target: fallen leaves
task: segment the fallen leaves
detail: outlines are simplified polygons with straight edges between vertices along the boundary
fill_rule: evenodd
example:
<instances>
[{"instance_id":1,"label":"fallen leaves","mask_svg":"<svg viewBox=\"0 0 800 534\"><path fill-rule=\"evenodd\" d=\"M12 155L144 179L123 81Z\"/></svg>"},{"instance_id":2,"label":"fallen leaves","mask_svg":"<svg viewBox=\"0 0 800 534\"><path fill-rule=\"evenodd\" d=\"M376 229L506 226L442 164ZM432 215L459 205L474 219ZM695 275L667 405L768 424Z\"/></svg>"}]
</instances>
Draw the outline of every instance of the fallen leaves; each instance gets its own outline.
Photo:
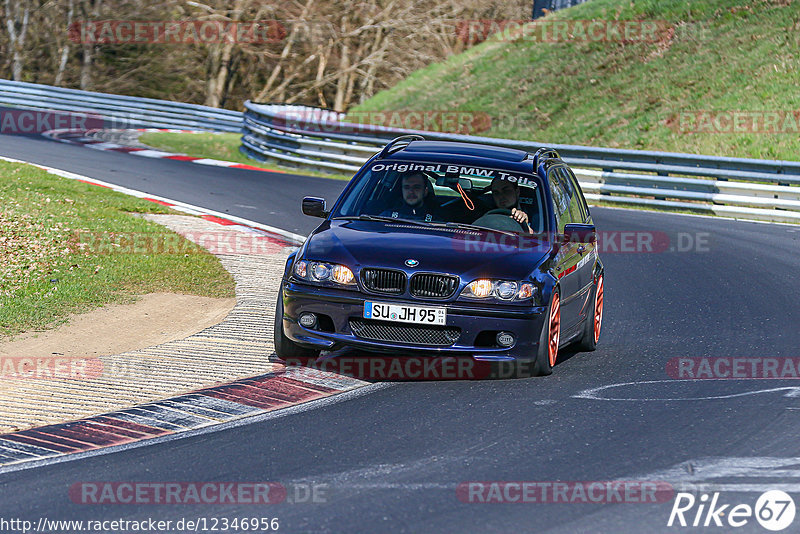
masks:
<instances>
[{"instance_id":1,"label":"fallen leaves","mask_svg":"<svg viewBox=\"0 0 800 534\"><path fill-rule=\"evenodd\" d=\"M29 283L35 277L50 270L65 256L71 254L72 250L68 247L70 230L59 223L49 226L42 220L28 214L16 212L5 208L0 214L0 296L8 296Z\"/></svg>"}]
</instances>

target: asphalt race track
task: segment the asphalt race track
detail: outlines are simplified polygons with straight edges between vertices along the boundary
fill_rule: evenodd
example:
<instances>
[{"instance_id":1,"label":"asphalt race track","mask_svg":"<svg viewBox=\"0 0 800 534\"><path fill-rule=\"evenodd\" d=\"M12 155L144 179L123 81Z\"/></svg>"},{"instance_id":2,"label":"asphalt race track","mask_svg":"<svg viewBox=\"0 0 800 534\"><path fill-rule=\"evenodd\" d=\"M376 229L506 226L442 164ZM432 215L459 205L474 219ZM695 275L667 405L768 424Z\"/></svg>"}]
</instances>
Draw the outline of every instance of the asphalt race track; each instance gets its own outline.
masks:
<instances>
[{"instance_id":1,"label":"asphalt race track","mask_svg":"<svg viewBox=\"0 0 800 534\"><path fill-rule=\"evenodd\" d=\"M216 432L0 474L0 517L95 520L278 517L281 532L662 532L703 530L667 526L674 498L657 503L495 503L461 502L456 487L468 481L667 481L676 488L696 487L698 494L720 492L720 503L752 505L767 488L800 493L800 380L673 380L667 370L672 357L780 358L800 357L800 304L795 284L800 270L800 227L634 211L596 208L592 212L599 230L614 232L666 232L676 250L653 253L605 251L606 309L600 345L595 353L563 354L552 376L536 379L391 383L361 390L364 394ZM208 167L178 161L145 159L32 138L1 136L0 154L59 168L305 234L317 223L299 212L303 195L321 196L333 201L346 182L291 175ZM281 482L293 501L312 484L321 489L318 498L272 505L97 505L73 503L68 492L73 484L91 481L162 482ZM711 527L711 531L765 532L753 517L743 528ZM696 507L685 517L694 521Z\"/></svg>"},{"instance_id":2,"label":"asphalt race track","mask_svg":"<svg viewBox=\"0 0 800 534\"><path fill-rule=\"evenodd\" d=\"M27 137L3 135L0 139L0 154L81 174L134 189L261 222L269 221L280 228L305 235L315 228L317 222L300 214L300 201L303 195L327 197L330 203L336 199L346 184L344 180L330 180L298 175L272 174L259 171L243 171L232 181L225 169L189 163L172 167L170 160L135 157L119 152L94 150L75 145L50 141L40 136Z\"/></svg>"}]
</instances>

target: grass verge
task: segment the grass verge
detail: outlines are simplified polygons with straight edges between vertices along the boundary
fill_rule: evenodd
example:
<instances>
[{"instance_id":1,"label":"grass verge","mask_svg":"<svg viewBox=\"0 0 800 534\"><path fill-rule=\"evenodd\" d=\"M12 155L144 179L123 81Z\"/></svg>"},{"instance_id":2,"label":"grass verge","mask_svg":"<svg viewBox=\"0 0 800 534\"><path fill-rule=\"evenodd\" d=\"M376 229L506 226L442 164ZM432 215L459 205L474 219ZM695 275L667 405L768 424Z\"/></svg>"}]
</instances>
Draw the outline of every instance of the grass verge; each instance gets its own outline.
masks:
<instances>
[{"instance_id":1,"label":"grass verge","mask_svg":"<svg viewBox=\"0 0 800 534\"><path fill-rule=\"evenodd\" d=\"M267 163L249 158L240 151L241 141L241 135L234 133L189 133L167 132L146 132L138 138L140 142L156 149L172 152L179 152L194 157L217 159L250 165L266 169L274 169L294 174L300 174L340 180L350 180L353 175L331 174L284 166L273 163Z\"/></svg>"},{"instance_id":2,"label":"grass verge","mask_svg":"<svg viewBox=\"0 0 800 534\"><path fill-rule=\"evenodd\" d=\"M800 69L800 4L785 0L706 0L698 3L681 0L595 0L549 15L541 25L560 19L578 21L656 21L670 29L656 34L660 37L650 43L640 39L596 41L577 38L553 39L560 42L538 42L530 37L538 32L500 33L461 54L413 73L409 78L356 107L353 112L417 111L464 111L490 117L489 128L472 134L553 143L656 150L758 158L797 160L800 153L800 116L797 112L797 87ZM726 126L691 119L698 111L760 113L762 132L746 130L751 126L745 119L742 133L724 133ZM770 133L764 112L784 114L775 133Z\"/></svg>"},{"instance_id":3,"label":"grass verge","mask_svg":"<svg viewBox=\"0 0 800 534\"><path fill-rule=\"evenodd\" d=\"M0 336L9 336L25 331L52 328L62 323L69 314L84 312L105 304L131 302L138 295L154 292L171 292L213 297L233 297L235 282L216 257L202 250L162 226L137 217L135 213L171 213L167 207L88 184L55 176L29 165L0 161L0 331ZM168 236L172 243L181 243L180 250L193 252L176 254L173 249L155 249L141 253L109 253L97 247L78 247L85 235L96 236L124 235L131 236L149 235Z\"/></svg>"}]
</instances>

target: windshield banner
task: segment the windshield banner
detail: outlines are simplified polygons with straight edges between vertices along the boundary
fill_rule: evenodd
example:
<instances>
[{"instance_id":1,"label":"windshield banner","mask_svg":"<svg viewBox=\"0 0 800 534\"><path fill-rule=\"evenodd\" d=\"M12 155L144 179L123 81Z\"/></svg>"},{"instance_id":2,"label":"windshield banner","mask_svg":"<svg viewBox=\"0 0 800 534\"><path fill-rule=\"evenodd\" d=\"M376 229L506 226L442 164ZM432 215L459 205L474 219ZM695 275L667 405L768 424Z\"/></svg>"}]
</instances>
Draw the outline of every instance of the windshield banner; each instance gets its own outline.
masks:
<instances>
[{"instance_id":1,"label":"windshield banner","mask_svg":"<svg viewBox=\"0 0 800 534\"><path fill-rule=\"evenodd\" d=\"M505 180L509 182L532 187L536 187L536 182L532 179L523 175L515 175L502 170L448 164L428 163L394 162L396 163L376 163L371 167L371 171L375 172L390 171L396 171L402 173L416 171L430 172L440 174L458 174L462 176L468 176Z\"/></svg>"}]
</instances>

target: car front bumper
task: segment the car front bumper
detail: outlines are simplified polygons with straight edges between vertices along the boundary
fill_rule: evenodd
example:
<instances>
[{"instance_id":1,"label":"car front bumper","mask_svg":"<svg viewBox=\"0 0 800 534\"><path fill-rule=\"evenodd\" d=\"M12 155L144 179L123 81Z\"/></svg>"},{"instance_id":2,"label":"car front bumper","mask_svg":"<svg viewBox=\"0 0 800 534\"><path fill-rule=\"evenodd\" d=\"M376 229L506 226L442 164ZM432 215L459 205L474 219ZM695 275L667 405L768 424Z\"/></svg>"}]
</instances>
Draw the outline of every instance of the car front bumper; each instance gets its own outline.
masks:
<instances>
[{"instance_id":1,"label":"car front bumper","mask_svg":"<svg viewBox=\"0 0 800 534\"><path fill-rule=\"evenodd\" d=\"M365 294L359 291L335 289L283 281L284 308L283 327L285 335L294 342L306 347L323 350L334 350L344 347L351 347L374 351L394 353L419 352L435 353L443 355L466 356L489 360L531 359L535 357L547 308L540 306L505 306L501 304L427 301ZM351 328L350 319L366 321L363 317L364 304L367 300L417 306L443 307L447 309L446 327L461 330L457 340L451 345L429 345L418 343L380 340L356 335ZM298 316L305 311L330 318L323 327L319 324L314 328L307 328L298 324ZM511 347L488 346L486 341L493 338L492 332L511 332L516 339ZM387 323L396 327L415 327L406 323Z\"/></svg>"}]
</instances>

